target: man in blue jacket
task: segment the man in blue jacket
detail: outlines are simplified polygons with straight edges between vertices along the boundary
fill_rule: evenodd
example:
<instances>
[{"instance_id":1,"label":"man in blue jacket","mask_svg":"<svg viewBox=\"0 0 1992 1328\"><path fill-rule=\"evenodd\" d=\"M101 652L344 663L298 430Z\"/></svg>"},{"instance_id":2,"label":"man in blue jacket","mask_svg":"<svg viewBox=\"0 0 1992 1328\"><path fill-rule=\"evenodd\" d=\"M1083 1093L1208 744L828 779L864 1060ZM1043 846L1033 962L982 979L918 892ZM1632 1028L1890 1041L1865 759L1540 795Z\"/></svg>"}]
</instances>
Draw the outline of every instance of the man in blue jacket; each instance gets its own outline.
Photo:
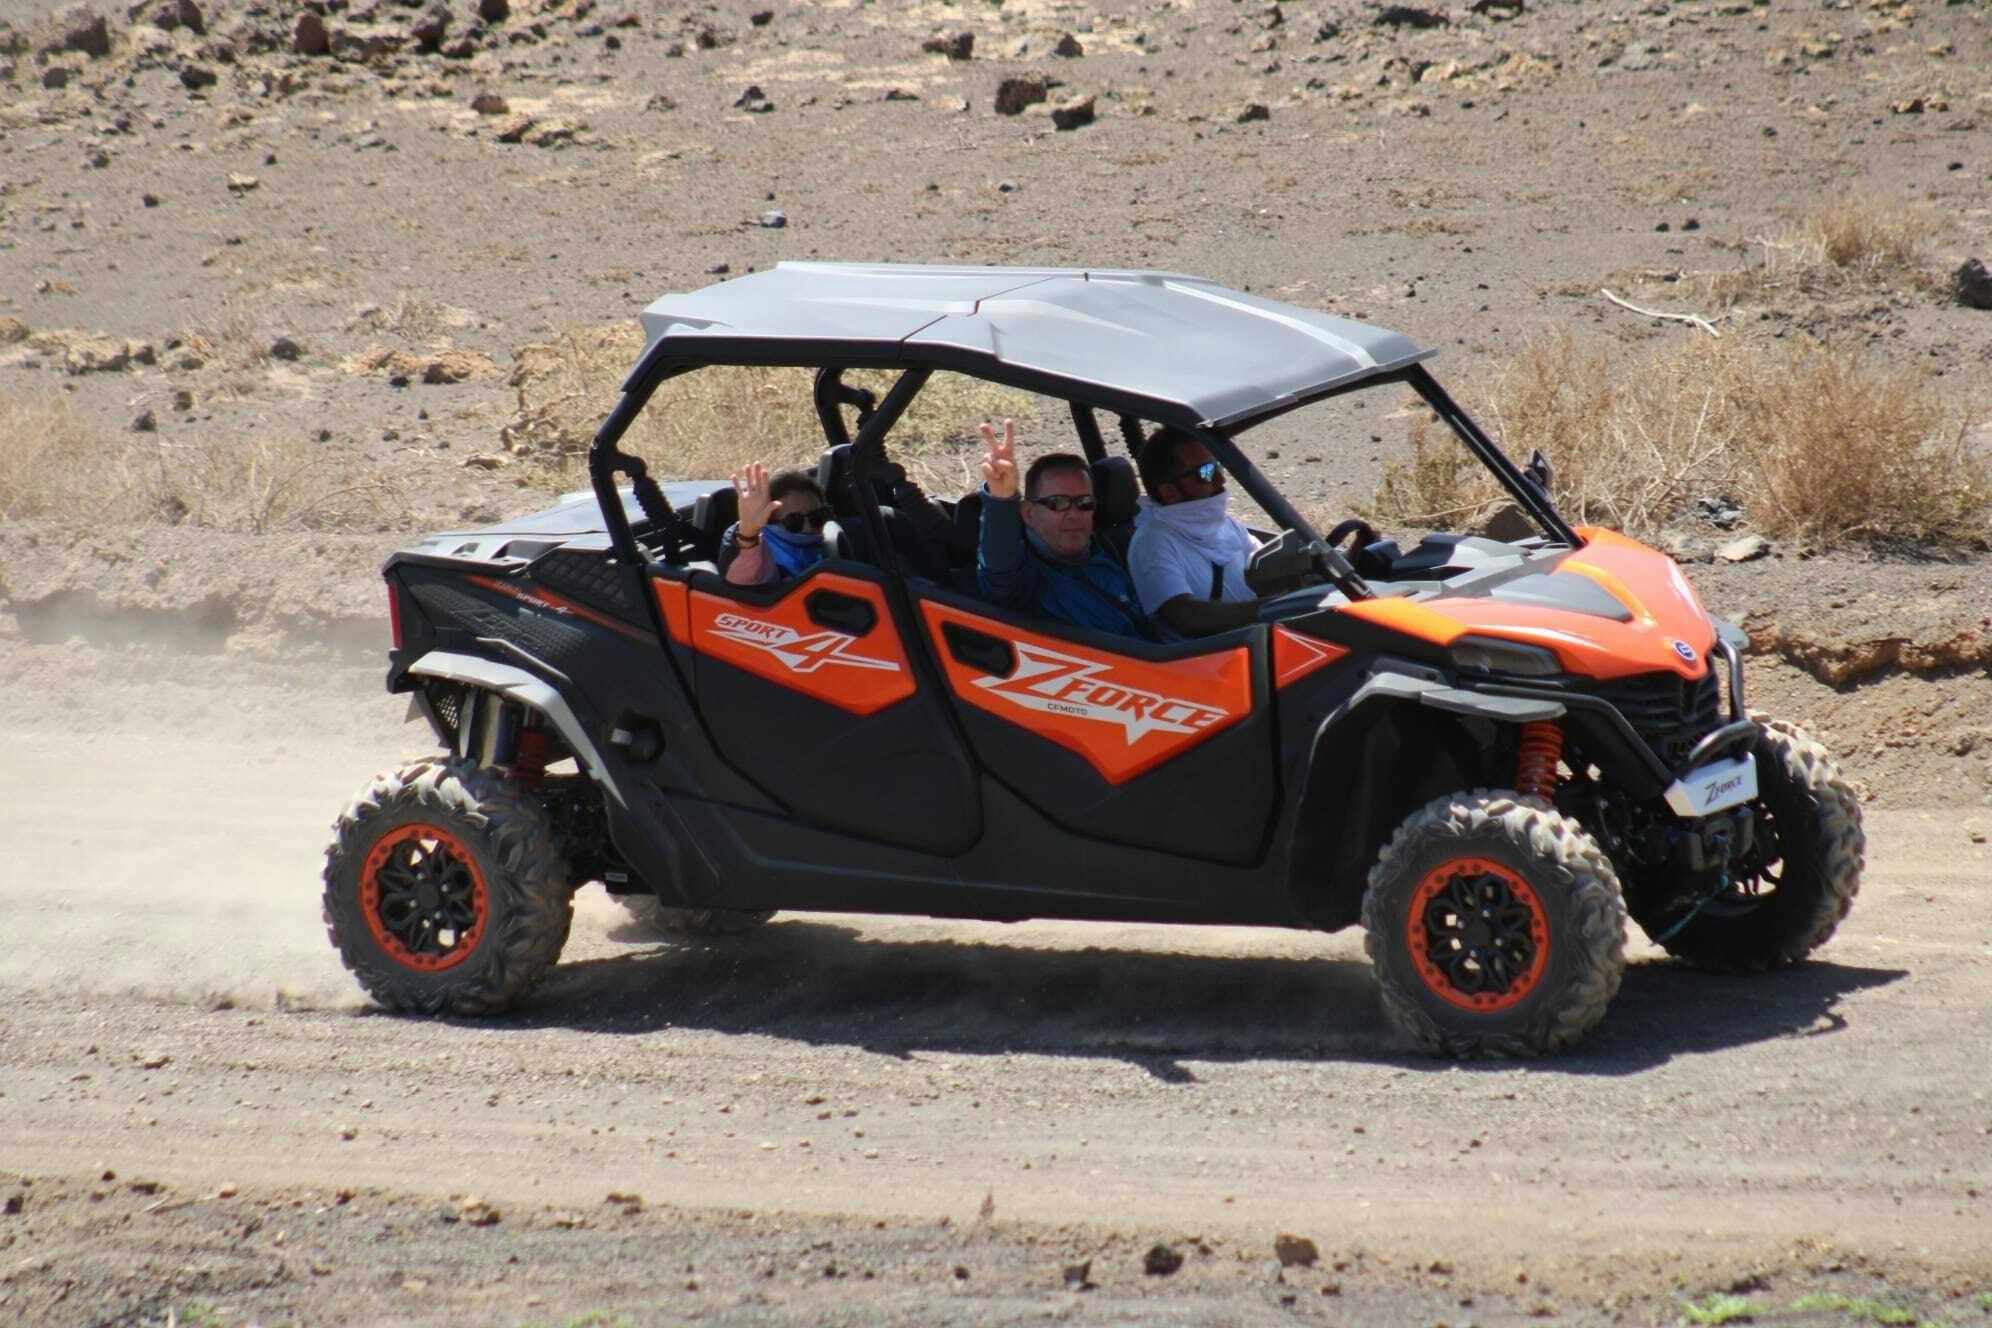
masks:
<instances>
[{"instance_id":1,"label":"man in blue jacket","mask_svg":"<svg viewBox=\"0 0 1992 1328\"><path fill-rule=\"evenodd\" d=\"M980 426L988 452L980 465L985 482L978 551L978 582L984 597L999 606L1030 611L1084 627L1147 640L1158 640L1157 631L1140 606L1127 571L1115 557L1093 540L1095 502L1090 469L1082 456L1059 452L1037 458L1025 475L1020 499L1013 420L1005 419L1000 440L989 424Z\"/></svg>"}]
</instances>

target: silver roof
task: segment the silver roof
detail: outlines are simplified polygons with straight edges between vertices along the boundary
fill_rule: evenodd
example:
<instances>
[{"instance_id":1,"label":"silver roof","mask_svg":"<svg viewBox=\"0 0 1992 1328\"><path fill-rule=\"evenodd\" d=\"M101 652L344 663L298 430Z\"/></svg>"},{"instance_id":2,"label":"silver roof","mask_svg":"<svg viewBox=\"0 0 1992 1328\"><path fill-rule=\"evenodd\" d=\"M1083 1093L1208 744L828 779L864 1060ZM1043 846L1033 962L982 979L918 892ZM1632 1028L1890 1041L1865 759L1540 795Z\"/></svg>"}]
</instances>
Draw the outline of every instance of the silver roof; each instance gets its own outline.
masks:
<instances>
[{"instance_id":1,"label":"silver roof","mask_svg":"<svg viewBox=\"0 0 1992 1328\"><path fill-rule=\"evenodd\" d=\"M1154 271L784 262L770 270L656 300L641 316L652 351L736 361L816 364L882 362L957 370L1078 398L1139 398L1149 419L1225 427L1243 424L1364 378L1400 369L1432 354L1396 332L1238 291L1193 276Z\"/></svg>"}]
</instances>

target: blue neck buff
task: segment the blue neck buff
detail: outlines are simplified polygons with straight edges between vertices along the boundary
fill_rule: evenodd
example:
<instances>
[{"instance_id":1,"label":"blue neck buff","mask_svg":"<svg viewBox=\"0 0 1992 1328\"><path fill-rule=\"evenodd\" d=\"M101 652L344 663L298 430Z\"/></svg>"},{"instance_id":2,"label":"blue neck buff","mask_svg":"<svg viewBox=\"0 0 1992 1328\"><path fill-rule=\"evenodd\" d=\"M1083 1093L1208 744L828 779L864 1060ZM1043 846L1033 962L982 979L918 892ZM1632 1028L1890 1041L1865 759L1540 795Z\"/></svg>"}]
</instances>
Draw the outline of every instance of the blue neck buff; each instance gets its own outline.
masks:
<instances>
[{"instance_id":1,"label":"blue neck buff","mask_svg":"<svg viewBox=\"0 0 1992 1328\"><path fill-rule=\"evenodd\" d=\"M777 525L771 524L762 529L769 551L777 566L786 575L795 577L825 557L823 536L818 532L792 533Z\"/></svg>"}]
</instances>

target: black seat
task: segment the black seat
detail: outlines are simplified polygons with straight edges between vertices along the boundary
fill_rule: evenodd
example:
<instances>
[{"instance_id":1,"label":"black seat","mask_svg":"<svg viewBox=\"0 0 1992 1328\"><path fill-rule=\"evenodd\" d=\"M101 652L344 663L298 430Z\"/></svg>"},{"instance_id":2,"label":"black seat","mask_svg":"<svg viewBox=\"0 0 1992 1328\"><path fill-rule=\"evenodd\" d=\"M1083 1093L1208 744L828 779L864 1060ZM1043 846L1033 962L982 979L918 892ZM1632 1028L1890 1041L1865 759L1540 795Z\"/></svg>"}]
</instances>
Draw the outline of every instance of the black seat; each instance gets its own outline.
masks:
<instances>
[{"instance_id":1,"label":"black seat","mask_svg":"<svg viewBox=\"0 0 1992 1328\"><path fill-rule=\"evenodd\" d=\"M816 478L834 515L847 522L857 518L860 510L852 472L852 444L847 443L834 446L822 452L816 472Z\"/></svg>"},{"instance_id":2,"label":"black seat","mask_svg":"<svg viewBox=\"0 0 1992 1328\"><path fill-rule=\"evenodd\" d=\"M973 559L979 547L983 488L979 487L959 498L953 505L953 531L949 543L950 550L958 557Z\"/></svg>"},{"instance_id":3,"label":"black seat","mask_svg":"<svg viewBox=\"0 0 1992 1328\"><path fill-rule=\"evenodd\" d=\"M824 451L816 475L842 533L838 555L876 564L880 560L873 554L852 472L852 444L839 444ZM910 518L892 506L892 492L882 483L874 482L874 495L891 544L907 574L937 578L946 575L945 551L926 547Z\"/></svg>"},{"instance_id":4,"label":"black seat","mask_svg":"<svg viewBox=\"0 0 1992 1328\"><path fill-rule=\"evenodd\" d=\"M694 545L687 555L694 560L711 560L716 558L725 531L738 520L738 492L730 483L698 498L693 506L690 523L694 533Z\"/></svg>"},{"instance_id":5,"label":"black seat","mask_svg":"<svg viewBox=\"0 0 1992 1328\"><path fill-rule=\"evenodd\" d=\"M1128 457L1107 456L1091 463L1092 486L1098 504L1095 514L1095 536L1125 565L1139 498L1139 486L1134 464Z\"/></svg>"}]
</instances>

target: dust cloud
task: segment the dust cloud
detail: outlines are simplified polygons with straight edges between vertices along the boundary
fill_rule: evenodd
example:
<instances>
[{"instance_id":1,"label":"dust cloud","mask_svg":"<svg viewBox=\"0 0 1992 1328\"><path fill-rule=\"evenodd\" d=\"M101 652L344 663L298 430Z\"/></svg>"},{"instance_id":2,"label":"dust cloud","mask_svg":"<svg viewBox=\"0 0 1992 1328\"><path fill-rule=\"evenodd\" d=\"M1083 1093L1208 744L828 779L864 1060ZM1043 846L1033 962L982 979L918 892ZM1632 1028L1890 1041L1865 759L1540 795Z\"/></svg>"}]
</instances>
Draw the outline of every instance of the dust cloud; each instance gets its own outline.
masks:
<instances>
[{"instance_id":1,"label":"dust cloud","mask_svg":"<svg viewBox=\"0 0 1992 1328\"><path fill-rule=\"evenodd\" d=\"M362 998L326 939L319 905L321 857L336 813L370 776L433 747L427 727L401 723L406 703L382 690L379 669L184 655L145 648L110 657L73 644L9 649L0 702L13 733L0 759L0 983L75 994L135 992L163 999L245 1007L358 1005Z\"/></svg>"}]
</instances>

